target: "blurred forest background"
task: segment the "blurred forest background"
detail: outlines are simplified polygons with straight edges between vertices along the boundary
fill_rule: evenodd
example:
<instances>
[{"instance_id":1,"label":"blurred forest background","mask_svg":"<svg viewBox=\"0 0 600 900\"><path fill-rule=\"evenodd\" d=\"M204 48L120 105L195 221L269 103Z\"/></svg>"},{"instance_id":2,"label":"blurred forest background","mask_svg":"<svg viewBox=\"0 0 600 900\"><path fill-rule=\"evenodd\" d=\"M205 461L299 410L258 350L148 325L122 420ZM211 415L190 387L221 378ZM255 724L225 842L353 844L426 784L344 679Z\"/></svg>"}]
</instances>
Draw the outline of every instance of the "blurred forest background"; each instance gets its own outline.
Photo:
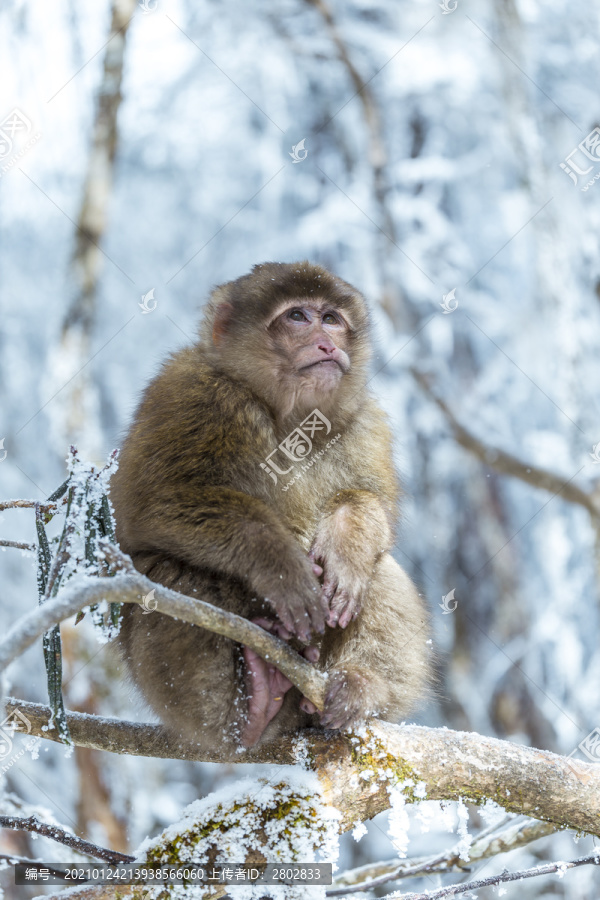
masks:
<instances>
[{"instance_id":1,"label":"blurred forest background","mask_svg":"<svg viewBox=\"0 0 600 900\"><path fill-rule=\"evenodd\" d=\"M568 754L599 724L600 459L600 186L592 180L600 170L600 7L557 0L288 0L219 4L211 0L101 0L95 2L4 0L0 22L0 498L45 498L64 480L67 446L75 442L82 458L101 463L119 443L142 389L166 355L193 340L202 305L212 285L243 275L255 262L311 259L357 285L372 303L377 345L372 388L393 421L406 496L397 557L423 590L431 608L439 670L438 696L418 721L492 735ZM178 817L184 805L242 774L243 768L123 757L43 743L37 759L25 754L8 771L5 789L100 844L127 851ZM65 701L69 709L143 720L151 718L126 686L115 658L86 622L63 628ZM3 629L36 603L34 555L7 548L0 555L0 606ZM590 866L564 876L505 887L508 897L598 898L598 873ZM384 814L373 821L360 842L344 837L343 863L353 865L395 855ZM588 853L592 840L563 833L518 852L510 868ZM11 670L11 694L46 702L42 647L36 645ZM66 848L17 832L3 834L0 851L55 861L74 858ZM410 855L433 852L449 842L434 811L415 817ZM34 541L33 513L11 510L0 513L0 540ZM29 898L41 889L15 888L4 874L6 898ZM499 870L494 860L475 866L473 878Z\"/></svg>"}]
</instances>

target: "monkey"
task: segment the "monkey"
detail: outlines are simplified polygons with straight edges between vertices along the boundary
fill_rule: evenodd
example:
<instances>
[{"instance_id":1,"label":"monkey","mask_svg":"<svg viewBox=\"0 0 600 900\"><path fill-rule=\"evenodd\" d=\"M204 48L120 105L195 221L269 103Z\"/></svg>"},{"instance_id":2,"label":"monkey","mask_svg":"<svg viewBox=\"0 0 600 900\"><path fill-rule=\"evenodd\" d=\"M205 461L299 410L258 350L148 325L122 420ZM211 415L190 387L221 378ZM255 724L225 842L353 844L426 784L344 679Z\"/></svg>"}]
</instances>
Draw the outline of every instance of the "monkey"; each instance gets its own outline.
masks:
<instances>
[{"instance_id":1,"label":"monkey","mask_svg":"<svg viewBox=\"0 0 600 900\"><path fill-rule=\"evenodd\" d=\"M136 568L153 581L252 620L292 644L328 676L324 710L320 713L281 673L250 650L214 633L136 605L125 605L118 643L131 679L168 730L206 750L256 746L306 727L341 729L355 726L371 715L400 721L427 692L431 672L426 608L414 584L391 555L397 526L400 489L393 461L393 441L387 419L368 390L371 333L367 303L360 291L319 265L304 262L256 264L250 273L215 288L206 304L197 342L173 354L145 390L125 439L110 490L120 547L130 555Z\"/></svg>"}]
</instances>

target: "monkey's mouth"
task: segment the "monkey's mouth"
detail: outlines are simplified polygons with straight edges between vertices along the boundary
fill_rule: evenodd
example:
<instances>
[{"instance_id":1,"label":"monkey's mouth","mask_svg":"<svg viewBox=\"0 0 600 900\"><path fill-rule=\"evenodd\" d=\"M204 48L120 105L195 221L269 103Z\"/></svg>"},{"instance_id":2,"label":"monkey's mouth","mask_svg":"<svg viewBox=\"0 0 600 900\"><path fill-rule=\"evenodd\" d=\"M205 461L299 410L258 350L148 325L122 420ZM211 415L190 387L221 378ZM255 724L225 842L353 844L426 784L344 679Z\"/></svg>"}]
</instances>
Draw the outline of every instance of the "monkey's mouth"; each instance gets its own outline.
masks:
<instances>
[{"instance_id":1,"label":"monkey's mouth","mask_svg":"<svg viewBox=\"0 0 600 900\"><path fill-rule=\"evenodd\" d=\"M317 368L322 366L325 367L336 366L340 371L344 371L339 363L339 362L333 359L326 359L322 360L319 360L313 363L307 365L301 368L300 371L305 371Z\"/></svg>"}]
</instances>

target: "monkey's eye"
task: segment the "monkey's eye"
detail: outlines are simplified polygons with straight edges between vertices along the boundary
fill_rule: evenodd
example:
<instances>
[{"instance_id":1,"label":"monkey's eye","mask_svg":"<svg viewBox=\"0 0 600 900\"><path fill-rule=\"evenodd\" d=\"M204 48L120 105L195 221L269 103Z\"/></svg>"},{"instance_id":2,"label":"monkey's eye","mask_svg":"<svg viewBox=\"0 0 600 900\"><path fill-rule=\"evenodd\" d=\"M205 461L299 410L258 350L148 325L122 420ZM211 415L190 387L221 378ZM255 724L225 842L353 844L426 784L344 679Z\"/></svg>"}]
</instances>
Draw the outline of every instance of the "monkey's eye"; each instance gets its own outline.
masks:
<instances>
[{"instance_id":1,"label":"monkey's eye","mask_svg":"<svg viewBox=\"0 0 600 900\"><path fill-rule=\"evenodd\" d=\"M325 313L322 318L323 324L331 325L335 325L339 324L337 317L331 313Z\"/></svg>"},{"instance_id":2,"label":"monkey's eye","mask_svg":"<svg viewBox=\"0 0 600 900\"><path fill-rule=\"evenodd\" d=\"M288 317L294 321L308 321L302 310L298 309L293 309L288 313Z\"/></svg>"}]
</instances>

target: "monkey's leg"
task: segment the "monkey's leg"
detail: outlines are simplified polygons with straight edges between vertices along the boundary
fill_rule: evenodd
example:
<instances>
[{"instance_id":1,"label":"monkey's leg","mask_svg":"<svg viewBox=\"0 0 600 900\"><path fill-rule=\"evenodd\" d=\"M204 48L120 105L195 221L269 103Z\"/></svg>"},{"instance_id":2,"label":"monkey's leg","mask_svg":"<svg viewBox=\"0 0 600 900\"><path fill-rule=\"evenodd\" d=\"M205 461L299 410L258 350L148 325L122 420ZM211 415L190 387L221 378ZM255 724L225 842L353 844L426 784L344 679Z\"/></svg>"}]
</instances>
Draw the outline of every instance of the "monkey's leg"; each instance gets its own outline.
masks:
<instances>
[{"instance_id":1,"label":"monkey's leg","mask_svg":"<svg viewBox=\"0 0 600 900\"><path fill-rule=\"evenodd\" d=\"M403 718L425 692L430 673L428 638L428 619L424 605L409 577L389 554L385 553L376 564L360 613L344 630L337 628L328 633L323 650L326 670L330 677L321 723L328 727L339 728L352 725L374 714L394 721Z\"/></svg>"},{"instance_id":2,"label":"monkey's leg","mask_svg":"<svg viewBox=\"0 0 600 900\"><path fill-rule=\"evenodd\" d=\"M119 642L132 679L147 702L172 732L194 742L203 749L214 751L225 746L239 747L247 716L247 703L243 655L240 646L227 638L156 612L146 613L141 607L128 605L123 609L123 620ZM263 611L257 603L253 603L243 585L184 565L175 560L138 555L135 560L136 566L153 580L192 597L197 597L224 609L247 615L252 607L258 613Z\"/></svg>"},{"instance_id":3,"label":"monkey's leg","mask_svg":"<svg viewBox=\"0 0 600 900\"><path fill-rule=\"evenodd\" d=\"M248 701L247 719L242 735L242 743L247 748L254 746L261 738L267 726L282 708L285 693L293 686L288 678L275 667L264 660L248 647L243 647ZM264 618L255 618L251 621L286 641L291 638L291 634L283 625ZM307 647L302 654L313 663L319 659L318 647Z\"/></svg>"},{"instance_id":4,"label":"monkey's leg","mask_svg":"<svg viewBox=\"0 0 600 900\"><path fill-rule=\"evenodd\" d=\"M171 730L207 750L217 750L225 746L253 745L260 740L267 726L272 722L269 733L273 736L302 724L300 714L292 709L283 710L273 723L292 684L281 673L247 648L241 648L229 639L158 613L147 614L138 606L125 606L121 631L118 640L131 677L149 705ZM136 566L153 580L173 589L250 618L250 612L264 612L242 584L188 567L172 559L139 554L135 560ZM260 617L253 620L287 641L291 634L279 623ZM303 652L314 663L319 657L318 648L310 647Z\"/></svg>"}]
</instances>

